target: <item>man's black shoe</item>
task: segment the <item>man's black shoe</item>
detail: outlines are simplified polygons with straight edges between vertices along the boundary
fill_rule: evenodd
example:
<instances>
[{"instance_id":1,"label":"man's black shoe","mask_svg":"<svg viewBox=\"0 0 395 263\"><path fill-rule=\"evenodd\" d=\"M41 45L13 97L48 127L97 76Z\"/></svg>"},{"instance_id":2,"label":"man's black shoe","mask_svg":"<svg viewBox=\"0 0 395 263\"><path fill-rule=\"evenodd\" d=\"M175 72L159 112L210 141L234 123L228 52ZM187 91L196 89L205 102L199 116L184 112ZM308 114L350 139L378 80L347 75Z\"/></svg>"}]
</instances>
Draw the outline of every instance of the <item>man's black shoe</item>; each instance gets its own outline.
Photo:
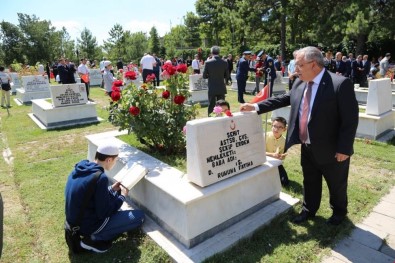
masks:
<instances>
[{"instance_id":1,"label":"man's black shoe","mask_svg":"<svg viewBox=\"0 0 395 263\"><path fill-rule=\"evenodd\" d=\"M302 210L302 212L297 216L292 219L291 222L295 224L300 224L308 220L309 219L313 218L316 216L314 215L313 215L304 210Z\"/></svg>"},{"instance_id":2,"label":"man's black shoe","mask_svg":"<svg viewBox=\"0 0 395 263\"><path fill-rule=\"evenodd\" d=\"M327 224L336 226L340 224L344 221L345 217L345 216L332 215L326 222Z\"/></svg>"},{"instance_id":3,"label":"man's black shoe","mask_svg":"<svg viewBox=\"0 0 395 263\"><path fill-rule=\"evenodd\" d=\"M80 244L82 248L98 253L103 253L110 249L112 245L112 241L95 241L90 238L91 237L86 236L81 240Z\"/></svg>"}]
</instances>

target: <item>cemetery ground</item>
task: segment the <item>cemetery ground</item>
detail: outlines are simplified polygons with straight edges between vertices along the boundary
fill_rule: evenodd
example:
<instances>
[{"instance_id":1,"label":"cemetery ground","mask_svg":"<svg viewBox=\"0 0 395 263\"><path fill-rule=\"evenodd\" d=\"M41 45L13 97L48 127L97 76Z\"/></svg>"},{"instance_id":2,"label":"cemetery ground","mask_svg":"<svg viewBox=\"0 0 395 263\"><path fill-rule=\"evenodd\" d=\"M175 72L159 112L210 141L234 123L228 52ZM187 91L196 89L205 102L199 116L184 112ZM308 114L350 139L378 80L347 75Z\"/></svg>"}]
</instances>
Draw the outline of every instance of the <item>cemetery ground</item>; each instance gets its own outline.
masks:
<instances>
[{"instance_id":1,"label":"cemetery ground","mask_svg":"<svg viewBox=\"0 0 395 263\"><path fill-rule=\"evenodd\" d=\"M70 255L64 240L63 224L64 220L64 187L68 175L76 163L87 156L87 144L86 135L118 129L107 121L108 115L105 107L109 102L102 89L95 87L91 89L92 98L97 102L97 115L105 120L97 124L49 131L42 130L26 115L32 111L29 105L17 106L12 100L11 116L7 116L7 110L0 110L0 144L3 156L0 162L0 189L4 202L4 243L1 262L172 262L171 258L145 234L138 231L129 235L125 234L115 241L111 250L103 254L94 254ZM395 183L395 148L393 139L392 144L360 139L355 140L355 153L351 160L349 179L349 209L348 220L338 227L326 225L325 221L331 214L328 202L328 191L324 182L321 206L315 219L299 226L292 224L289 220L300 211L300 205L296 205L291 211L274 219L270 225L262 228L249 238L242 240L232 248L208 259L204 262L319 262L339 240L349 234L355 224L370 213L373 208ZM284 163L291 182L283 191L302 200L302 178L299 147L295 145L290 151ZM185 156L171 156L163 157L153 155L180 170L186 171ZM238 112L237 93L229 90L227 97L233 112ZM139 144L131 134L122 138L130 144L144 151L150 151L143 145ZM206 117L208 108L202 106L199 117ZM246 102L253 97L246 95Z\"/></svg>"}]
</instances>

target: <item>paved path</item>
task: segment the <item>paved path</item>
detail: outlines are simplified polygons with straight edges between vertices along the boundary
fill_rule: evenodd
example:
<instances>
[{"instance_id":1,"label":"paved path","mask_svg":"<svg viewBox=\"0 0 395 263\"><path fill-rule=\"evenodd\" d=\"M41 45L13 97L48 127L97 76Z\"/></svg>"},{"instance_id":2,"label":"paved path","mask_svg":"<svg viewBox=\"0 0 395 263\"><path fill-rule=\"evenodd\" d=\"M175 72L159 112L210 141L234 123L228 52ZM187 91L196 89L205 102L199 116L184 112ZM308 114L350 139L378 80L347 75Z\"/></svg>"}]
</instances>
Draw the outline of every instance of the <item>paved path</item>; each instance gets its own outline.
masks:
<instances>
[{"instance_id":1,"label":"paved path","mask_svg":"<svg viewBox=\"0 0 395 263\"><path fill-rule=\"evenodd\" d=\"M395 263L395 187L393 187L389 194L383 197L379 203L368 216L360 224L356 224L356 227L353 231L350 236L340 241L332 251L331 255L323 259L322 263L342 263L346 262L365 263Z\"/></svg>"}]
</instances>

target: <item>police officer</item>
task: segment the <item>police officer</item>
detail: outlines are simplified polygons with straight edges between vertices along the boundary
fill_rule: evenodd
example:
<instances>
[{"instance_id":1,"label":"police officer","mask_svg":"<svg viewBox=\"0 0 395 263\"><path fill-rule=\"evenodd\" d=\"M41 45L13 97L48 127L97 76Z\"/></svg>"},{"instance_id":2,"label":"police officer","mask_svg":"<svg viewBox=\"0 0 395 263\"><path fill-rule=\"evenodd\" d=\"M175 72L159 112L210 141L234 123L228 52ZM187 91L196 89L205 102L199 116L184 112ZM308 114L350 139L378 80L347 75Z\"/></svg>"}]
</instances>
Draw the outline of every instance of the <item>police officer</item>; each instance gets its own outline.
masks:
<instances>
[{"instance_id":1,"label":"police officer","mask_svg":"<svg viewBox=\"0 0 395 263\"><path fill-rule=\"evenodd\" d=\"M274 60L264 51L266 50L263 50L258 53L258 57L262 57L260 58L265 62L263 63L264 67L263 68L265 76L264 87L266 86L268 81L268 80L269 75L271 79L270 82L270 92L269 97L271 97L273 92L273 85L277 75L276 74L276 70L274 66Z\"/></svg>"}]
</instances>

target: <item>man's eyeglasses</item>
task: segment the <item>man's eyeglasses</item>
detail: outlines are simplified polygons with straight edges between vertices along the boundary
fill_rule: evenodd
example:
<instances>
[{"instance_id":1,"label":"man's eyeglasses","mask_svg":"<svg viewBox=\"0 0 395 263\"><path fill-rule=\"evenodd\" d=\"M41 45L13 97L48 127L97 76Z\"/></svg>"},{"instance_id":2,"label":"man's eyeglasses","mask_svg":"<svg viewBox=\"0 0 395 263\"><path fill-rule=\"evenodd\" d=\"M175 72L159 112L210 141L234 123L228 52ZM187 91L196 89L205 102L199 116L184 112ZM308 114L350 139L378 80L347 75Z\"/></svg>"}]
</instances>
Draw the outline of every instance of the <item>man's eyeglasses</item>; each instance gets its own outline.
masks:
<instances>
[{"instance_id":1,"label":"man's eyeglasses","mask_svg":"<svg viewBox=\"0 0 395 263\"><path fill-rule=\"evenodd\" d=\"M304 65L309 64L315 61L309 61L311 62L307 62L302 64L297 64L296 62L295 67L298 68L302 68Z\"/></svg>"}]
</instances>

